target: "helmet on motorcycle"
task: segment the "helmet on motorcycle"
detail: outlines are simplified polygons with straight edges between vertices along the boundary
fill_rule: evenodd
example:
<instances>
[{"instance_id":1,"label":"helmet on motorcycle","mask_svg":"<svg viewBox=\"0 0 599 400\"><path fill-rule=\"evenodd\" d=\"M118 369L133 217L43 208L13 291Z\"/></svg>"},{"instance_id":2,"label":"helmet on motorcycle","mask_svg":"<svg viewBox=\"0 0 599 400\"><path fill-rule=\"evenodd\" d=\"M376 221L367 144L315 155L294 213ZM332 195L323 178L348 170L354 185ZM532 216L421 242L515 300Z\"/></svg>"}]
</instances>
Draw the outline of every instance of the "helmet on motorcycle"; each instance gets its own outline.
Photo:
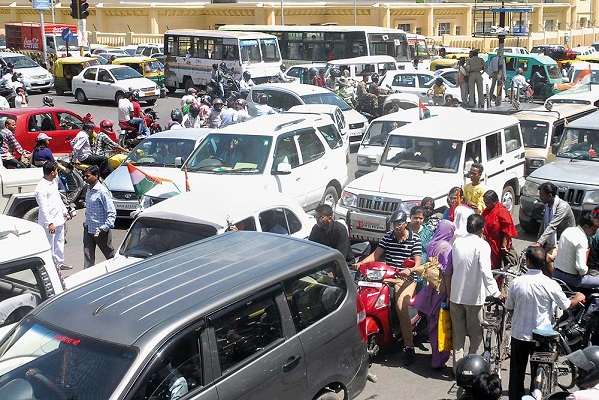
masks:
<instances>
[{"instance_id":1,"label":"helmet on motorcycle","mask_svg":"<svg viewBox=\"0 0 599 400\"><path fill-rule=\"evenodd\" d=\"M181 123L183 119L183 115L181 110L177 108L171 110L171 120L174 121Z\"/></svg>"},{"instance_id":2,"label":"helmet on motorcycle","mask_svg":"<svg viewBox=\"0 0 599 400\"><path fill-rule=\"evenodd\" d=\"M251 79L251 73L248 71L244 71L243 74L243 78L247 80Z\"/></svg>"},{"instance_id":3,"label":"helmet on motorcycle","mask_svg":"<svg viewBox=\"0 0 599 400\"><path fill-rule=\"evenodd\" d=\"M131 97L135 102L139 101L140 90L133 90L131 93Z\"/></svg>"},{"instance_id":4,"label":"helmet on motorcycle","mask_svg":"<svg viewBox=\"0 0 599 400\"><path fill-rule=\"evenodd\" d=\"M44 106L54 107L54 99L53 97L48 95L49 96L44 96L42 100Z\"/></svg>"},{"instance_id":5,"label":"helmet on motorcycle","mask_svg":"<svg viewBox=\"0 0 599 400\"><path fill-rule=\"evenodd\" d=\"M202 95L200 102L209 105L209 107L212 103L212 98L208 95L204 95L203 97Z\"/></svg>"},{"instance_id":6,"label":"helmet on motorcycle","mask_svg":"<svg viewBox=\"0 0 599 400\"><path fill-rule=\"evenodd\" d=\"M280 68L282 72L285 72L287 68L285 64L281 64Z\"/></svg>"},{"instance_id":7,"label":"helmet on motorcycle","mask_svg":"<svg viewBox=\"0 0 599 400\"><path fill-rule=\"evenodd\" d=\"M200 105L197 103L193 103L190 108L189 111L190 114L195 117L198 115L199 115L200 109Z\"/></svg>"},{"instance_id":8,"label":"helmet on motorcycle","mask_svg":"<svg viewBox=\"0 0 599 400\"><path fill-rule=\"evenodd\" d=\"M490 364L482 356L475 354L468 354L458 362L455 374L457 385L464 388L471 387L476 377L480 374L484 372L490 373Z\"/></svg>"},{"instance_id":9,"label":"helmet on motorcycle","mask_svg":"<svg viewBox=\"0 0 599 400\"><path fill-rule=\"evenodd\" d=\"M312 66L309 70L309 74L311 78L312 78L318 74L318 72L317 68L313 67Z\"/></svg>"},{"instance_id":10,"label":"helmet on motorcycle","mask_svg":"<svg viewBox=\"0 0 599 400\"><path fill-rule=\"evenodd\" d=\"M216 107L218 105L223 106L224 104L223 100L219 98L216 98L213 102L213 107Z\"/></svg>"},{"instance_id":11,"label":"helmet on motorcycle","mask_svg":"<svg viewBox=\"0 0 599 400\"><path fill-rule=\"evenodd\" d=\"M388 220L388 223L395 224L395 223L400 224L405 224L403 223L409 222L408 214L403 210L402 209L398 209L392 213Z\"/></svg>"},{"instance_id":12,"label":"helmet on motorcycle","mask_svg":"<svg viewBox=\"0 0 599 400\"><path fill-rule=\"evenodd\" d=\"M260 93L257 98L259 104L267 104L268 100L268 96L264 93Z\"/></svg>"},{"instance_id":13,"label":"helmet on motorcycle","mask_svg":"<svg viewBox=\"0 0 599 400\"><path fill-rule=\"evenodd\" d=\"M342 77L341 76L342 74L339 68L333 68L330 72L330 76L334 78Z\"/></svg>"},{"instance_id":14,"label":"helmet on motorcycle","mask_svg":"<svg viewBox=\"0 0 599 400\"><path fill-rule=\"evenodd\" d=\"M578 370L578 375L576 379L576 383L579 388L583 390L591 388L599 383L599 346L590 346L580 350L578 350L568 355L567 356L568 360L576 366Z\"/></svg>"},{"instance_id":15,"label":"helmet on motorcycle","mask_svg":"<svg viewBox=\"0 0 599 400\"><path fill-rule=\"evenodd\" d=\"M105 131L113 131L113 123L111 120L105 119L100 122L100 130Z\"/></svg>"},{"instance_id":16,"label":"helmet on motorcycle","mask_svg":"<svg viewBox=\"0 0 599 400\"><path fill-rule=\"evenodd\" d=\"M375 72L375 73L372 74L371 77L370 77L373 82L378 82L379 78L379 74Z\"/></svg>"},{"instance_id":17,"label":"helmet on motorcycle","mask_svg":"<svg viewBox=\"0 0 599 400\"><path fill-rule=\"evenodd\" d=\"M220 65L220 69L224 71L228 71L226 70L228 69L226 64L225 62L221 62Z\"/></svg>"}]
</instances>

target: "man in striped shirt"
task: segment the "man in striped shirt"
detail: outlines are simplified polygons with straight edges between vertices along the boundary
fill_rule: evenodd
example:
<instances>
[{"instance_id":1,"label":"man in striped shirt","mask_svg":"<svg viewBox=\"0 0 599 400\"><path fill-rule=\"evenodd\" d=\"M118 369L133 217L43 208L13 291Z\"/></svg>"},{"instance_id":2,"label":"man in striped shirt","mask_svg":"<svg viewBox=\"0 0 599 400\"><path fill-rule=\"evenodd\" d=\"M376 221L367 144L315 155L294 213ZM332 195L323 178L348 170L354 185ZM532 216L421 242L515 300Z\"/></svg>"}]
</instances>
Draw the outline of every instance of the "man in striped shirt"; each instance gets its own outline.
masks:
<instances>
[{"instance_id":1,"label":"man in striped shirt","mask_svg":"<svg viewBox=\"0 0 599 400\"><path fill-rule=\"evenodd\" d=\"M419 235L408 228L409 218L405 211L397 210L391 216L390 221L392 228L381 240L376 250L362 261L355 266L359 269L360 264L377 261L384 256L384 262L398 270L398 278L404 279L395 285L396 308L398 313L404 346L403 361L406 366L412 364L415 360L415 355L409 310L409 303L414 294L416 283L414 276L410 277L411 269L404 266L404 261L409 258L413 259L415 263L414 268L420 267L422 247Z\"/></svg>"}]
</instances>

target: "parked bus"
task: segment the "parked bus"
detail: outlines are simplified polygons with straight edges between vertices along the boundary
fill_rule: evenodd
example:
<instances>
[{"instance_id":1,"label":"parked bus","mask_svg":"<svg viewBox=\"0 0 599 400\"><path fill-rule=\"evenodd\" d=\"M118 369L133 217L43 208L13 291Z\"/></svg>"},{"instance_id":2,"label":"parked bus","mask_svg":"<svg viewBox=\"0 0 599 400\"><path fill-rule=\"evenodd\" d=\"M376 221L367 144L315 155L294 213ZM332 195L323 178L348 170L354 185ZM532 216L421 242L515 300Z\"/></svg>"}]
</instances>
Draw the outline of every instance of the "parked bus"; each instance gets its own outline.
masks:
<instances>
[{"instance_id":1,"label":"parked bus","mask_svg":"<svg viewBox=\"0 0 599 400\"><path fill-rule=\"evenodd\" d=\"M384 55L393 56L397 62L408 64L411 62L406 34L403 30L366 26L343 26L331 25L321 26L317 25L303 26L257 25L225 25L218 28L222 30L231 31L255 31L275 35L278 39L283 61L288 64L294 64L310 62L317 63L325 63L333 59L343 59L361 56Z\"/></svg>"},{"instance_id":2,"label":"parked bus","mask_svg":"<svg viewBox=\"0 0 599 400\"><path fill-rule=\"evenodd\" d=\"M202 30L183 29L179 30L169 30L164 34L165 52L165 85L168 91L172 93L178 88L188 88L194 86L205 87L211 78L212 65L224 63L237 81L240 79L244 71L250 71L253 82L260 83L266 82L280 70L281 58L279 47L275 36L262 33L246 32L228 32L213 30Z\"/></svg>"},{"instance_id":3,"label":"parked bus","mask_svg":"<svg viewBox=\"0 0 599 400\"><path fill-rule=\"evenodd\" d=\"M426 41L426 37L422 35L407 33L407 37L409 48L410 55L412 59L418 58L421 69L428 69L431 61L434 55L434 51L429 47Z\"/></svg>"}]
</instances>

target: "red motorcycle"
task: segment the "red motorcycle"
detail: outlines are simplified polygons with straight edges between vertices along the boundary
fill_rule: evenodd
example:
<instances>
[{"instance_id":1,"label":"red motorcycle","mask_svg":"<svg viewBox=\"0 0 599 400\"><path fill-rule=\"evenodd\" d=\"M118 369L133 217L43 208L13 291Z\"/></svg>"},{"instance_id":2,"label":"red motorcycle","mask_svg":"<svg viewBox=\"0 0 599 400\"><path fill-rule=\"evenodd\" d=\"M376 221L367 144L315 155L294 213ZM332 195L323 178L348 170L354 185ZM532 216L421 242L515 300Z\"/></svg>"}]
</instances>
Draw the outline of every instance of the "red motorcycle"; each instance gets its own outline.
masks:
<instances>
[{"instance_id":1,"label":"red motorcycle","mask_svg":"<svg viewBox=\"0 0 599 400\"><path fill-rule=\"evenodd\" d=\"M364 306L366 314L367 353L372 357L376 355L382 346L393 344L401 334L395 303L395 295L394 284L390 280L397 279L397 269L382 262L372 262L361 265L357 276L358 296ZM416 295L410 300L410 312L412 332L417 333L419 325L423 325L424 316L420 315L413 307ZM413 260L406 260L405 265L411 262L413 267Z\"/></svg>"}]
</instances>

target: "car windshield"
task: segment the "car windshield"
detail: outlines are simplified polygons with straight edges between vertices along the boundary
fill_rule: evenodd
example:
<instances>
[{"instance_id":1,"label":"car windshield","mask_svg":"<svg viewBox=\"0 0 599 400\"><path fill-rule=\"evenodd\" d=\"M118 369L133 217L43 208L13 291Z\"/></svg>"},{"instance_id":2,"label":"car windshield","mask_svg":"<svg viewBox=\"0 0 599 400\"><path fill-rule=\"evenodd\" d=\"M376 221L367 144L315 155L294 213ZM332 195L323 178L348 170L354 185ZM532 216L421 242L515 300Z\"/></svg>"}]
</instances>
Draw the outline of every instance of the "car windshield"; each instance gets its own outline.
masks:
<instances>
[{"instance_id":1,"label":"car windshield","mask_svg":"<svg viewBox=\"0 0 599 400\"><path fill-rule=\"evenodd\" d=\"M399 168L417 169L426 171L431 170L443 172L456 172L459 164L462 148L462 143L454 140L438 139L417 137L401 135L390 135L387 141L386 147L381 158L381 165L389 166Z\"/></svg>"},{"instance_id":2,"label":"car windshield","mask_svg":"<svg viewBox=\"0 0 599 400\"><path fill-rule=\"evenodd\" d=\"M590 83L593 84L599 84L599 70L591 70L591 79ZM582 69L578 69L574 71L573 76L571 79L571 83L577 80L582 71L585 71Z\"/></svg>"},{"instance_id":3,"label":"car windshield","mask_svg":"<svg viewBox=\"0 0 599 400\"><path fill-rule=\"evenodd\" d=\"M261 136L237 134L210 133L202 142L191 155L186 164L189 172L215 173L228 174L233 173L256 174L262 174L264 171L272 143L273 138L270 136Z\"/></svg>"},{"instance_id":4,"label":"car windshield","mask_svg":"<svg viewBox=\"0 0 599 400\"><path fill-rule=\"evenodd\" d=\"M25 56L17 56L15 57L4 57L4 61L7 63L9 62L13 64L15 69L32 68L39 67L39 65L34 61L30 58Z\"/></svg>"},{"instance_id":5,"label":"car windshield","mask_svg":"<svg viewBox=\"0 0 599 400\"><path fill-rule=\"evenodd\" d=\"M67 45L63 38L59 35L55 35L54 37L56 42L57 49L55 50L60 51L66 51L67 49ZM78 41L77 36L73 35L71 39L69 40L68 45L69 50L79 51L79 45Z\"/></svg>"},{"instance_id":6,"label":"car windshield","mask_svg":"<svg viewBox=\"0 0 599 400\"><path fill-rule=\"evenodd\" d=\"M567 158L575 160L577 159L599 161L599 130L591 129L569 128L566 127L561 139L557 154L557 157Z\"/></svg>"},{"instance_id":7,"label":"car windshield","mask_svg":"<svg viewBox=\"0 0 599 400\"><path fill-rule=\"evenodd\" d=\"M525 148L544 148L546 147L549 134L549 123L540 121L526 120L521 120L520 123Z\"/></svg>"},{"instance_id":8,"label":"car windshield","mask_svg":"<svg viewBox=\"0 0 599 400\"><path fill-rule=\"evenodd\" d=\"M390 132L395 129L405 125L410 122L404 121L373 121L370 125L362 140L362 145L376 146L380 147L384 147L387 141Z\"/></svg>"},{"instance_id":9,"label":"car windshield","mask_svg":"<svg viewBox=\"0 0 599 400\"><path fill-rule=\"evenodd\" d=\"M335 94L331 92L332 93L325 93L305 95L301 97L305 104L326 104L335 105L339 107L342 111L346 111L352 109L345 101L340 98Z\"/></svg>"},{"instance_id":10,"label":"car windshield","mask_svg":"<svg viewBox=\"0 0 599 400\"><path fill-rule=\"evenodd\" d=\"M23 393L35 393L35 399L107 399L111 397L115 389L138 354L135 348L99 340L62 329L30 317L22 321L10 337L6 338L0 346L0 391L4 399L12 399L23 398Z\"/></svg>"},{"instance_id":11,"label":"car windshield","mask_svg":"<svg viewBox=\"0 0 599 400\"><path fill-rule=\"evenodd\" d=\"M556 65L549 65L546 67L549 77L553 79L557 79L562 78L561 72L558 66Z\"/></svg>"},{"instance_id":12,"label":"car windshield","mask_svg":"<svg viewBox=\"0 0 599 400\"><path fill-rule=\"evenodd\" d=\"M146 218L141 215L132 225L128 231L119 253L124 256L129 257L145 258L165 252L172 249L216 235L217 231L214 226L168 219Z\"/></svg>"},{"instance_id":13,"label":"car windshield","mask_svg":"<svg viewBox=\"0 0 599 400\"><path fill-rule=\"evenodd\" d=\"M122 66L124 67L114 68L110 70L116 80L124 80L143 77L140 73L136 71L132 68L127 66Z\"/></svg>"},{"instance_id":14,"label":"car windshield","mask_svg":"<svg viewBox=\"0 0 599 400\"><path fill-rule=\"evenodd\" d=\"M175 167L175 157L181 157L184 162L194 149L196 141L192 139L168 138L155 138L150 136L139 144L129 155L125 161L138 166L148 166Z\"/></svg>"}]
</instances>

